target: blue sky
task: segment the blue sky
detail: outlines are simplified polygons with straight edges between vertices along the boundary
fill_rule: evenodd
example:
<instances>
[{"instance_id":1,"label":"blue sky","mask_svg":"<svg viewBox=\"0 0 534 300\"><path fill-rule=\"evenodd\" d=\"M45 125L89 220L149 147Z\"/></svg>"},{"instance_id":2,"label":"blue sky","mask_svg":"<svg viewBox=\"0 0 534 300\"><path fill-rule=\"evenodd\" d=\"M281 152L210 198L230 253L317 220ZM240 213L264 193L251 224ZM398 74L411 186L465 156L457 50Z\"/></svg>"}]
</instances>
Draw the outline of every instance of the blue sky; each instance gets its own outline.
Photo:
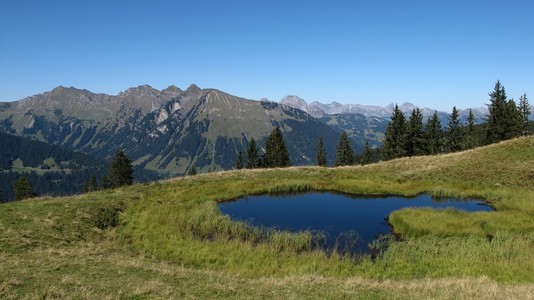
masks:
<instances>
[{"instance_id":1,"label":"blue sky","mask_svg":"<svg viewBox=\"0 0 534 300\"><path fill-rule=\"evenodd\" d=\"M355 103L384 106L392 102L411 102L415 104L448 111L455 105L460 108L484 106L497 78L503 83L509 97L518 99L521 94L534 95L534 1L482 1L474 0L454 1L336 1L157 1L54 1L0 0L0 101L12 101L53 89L56 85L71 86L114 95L130 87L145 84L161 89L173 84L184 89L193 82L203 88L217 88L232 94L252 99L268 98L277 101L287 94L298 95L308 101Z\"/></svg>"}]
</instances>

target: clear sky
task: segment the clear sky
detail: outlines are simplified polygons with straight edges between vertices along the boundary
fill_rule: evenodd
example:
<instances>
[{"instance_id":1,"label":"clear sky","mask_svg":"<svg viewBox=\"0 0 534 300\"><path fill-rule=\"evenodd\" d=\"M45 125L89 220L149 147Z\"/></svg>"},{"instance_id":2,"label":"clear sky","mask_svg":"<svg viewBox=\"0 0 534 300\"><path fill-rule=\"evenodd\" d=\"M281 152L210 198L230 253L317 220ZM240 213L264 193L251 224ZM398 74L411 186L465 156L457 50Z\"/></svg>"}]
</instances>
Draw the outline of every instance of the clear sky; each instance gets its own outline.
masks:
<instances>
[{"instance_id":1,"label":"clear sky","mask_svg":"<svg viewBox=\"0 0 534 300\"><path fill-rule=\"evenodd\" d=\"M203 88L215 88L250 99L268 98L277 102L285 95L297 95L308 101L355 103L384 106L392 102L411 102L415 104L448 111L455 105L461 108L484 106L496 80L501 80L509 97L517 99L524 92L534 103L534 1L450 0L302 1L298 0L188 1L112 1L0 0L0 101L12 101L50 90L57 86L71 86L114 95L130 87L145 84L161 89L173 84L185 90L192 82Z\"/></svg>"}]
</instances>

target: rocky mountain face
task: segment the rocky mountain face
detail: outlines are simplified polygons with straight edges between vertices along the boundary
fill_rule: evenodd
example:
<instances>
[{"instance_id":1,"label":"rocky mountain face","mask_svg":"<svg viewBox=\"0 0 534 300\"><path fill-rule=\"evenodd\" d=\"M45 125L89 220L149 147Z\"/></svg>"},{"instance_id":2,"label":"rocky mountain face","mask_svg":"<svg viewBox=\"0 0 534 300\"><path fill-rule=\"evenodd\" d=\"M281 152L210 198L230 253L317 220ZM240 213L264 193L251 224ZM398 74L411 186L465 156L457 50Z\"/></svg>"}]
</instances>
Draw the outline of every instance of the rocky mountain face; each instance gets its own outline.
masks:
<instances>
[{"instance_id":1,"label":"rocky mountain face","mask_svg":"<svg viewBox=\"0 0 534 300\"><path fill-rule=\"evenodd\" d=\"M391 117L395 104L392 103L385 107L379 106L355 104L341 104L337 102L332 102L329 104L324 104L317 102L313 102L309 104L303 99L296 96L285 96L280 102L280 103L306 111L311 115L317 118L321 118L327 115L354 114L369 118L375 118L388 119ZM483 107L478 108L472 108L473 113L478 123L481 123L488 113L487 108ZM413 104L407 102L399 105L399 109L408 117L412 111L417 107ZM436 110L426 107L420 109L425 121L432 116ZM447 124L450 112L437 111L439 117L443 125ZM468 120L469 109L459 110L460 121Z\"/></svg>"},{"instance_id":2,"label":"rocky mountain face","mask_svg":"<svg viewBox=\"0 0 534 300\"><path fill-rule=\"evenodd\" d=\"M184 91L173 86L160 91L146 85L129 89L115 96L95 93L81 89L59 87L51 91L14 102L0 104L0 130L12 134L46 142L70 150L79 151L100 159L109 159L118 148L123 148L138 168L157 171L165 175L182 175L194 166L200 171L232 169L239 151L245 152L252 137L261 147L269 133L277 126L282 130L289 150L291 162L295 165L312 164L315 160L315 147L320 136L324 137L330 162L334 160L335 146L341 132L312 117L303 111L285 105L267 101L253 101L230 95L216 89L201 89L194 84ZM355 148L361 148L361 143L354 142Z\"/></svg>"}]
</instances>

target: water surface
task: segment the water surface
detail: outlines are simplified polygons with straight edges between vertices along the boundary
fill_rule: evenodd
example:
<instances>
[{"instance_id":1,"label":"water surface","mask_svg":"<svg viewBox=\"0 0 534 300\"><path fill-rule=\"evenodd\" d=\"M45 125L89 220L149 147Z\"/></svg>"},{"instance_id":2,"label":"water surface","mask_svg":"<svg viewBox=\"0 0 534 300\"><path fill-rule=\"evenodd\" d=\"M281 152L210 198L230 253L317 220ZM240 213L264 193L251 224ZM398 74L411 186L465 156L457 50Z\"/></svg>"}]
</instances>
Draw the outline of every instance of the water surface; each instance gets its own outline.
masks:
<instances>
[{"instance_id":1,"label":"water surface","mask_svg":"<svg viewBox=\"0 0 534 300\"><path fill-rule=\"evenodd\" d=\"M479 211L492 211L492 208L482 201L473 199L455 199L445 198L435 199L428 195L422 195L411 198L393 196L389 197L366 197L320 192L311 192L303 194L251 196L218 204L221 212L228 215L235 220L246 221L255 226L273 227L282 230L286 230L294 232L308 230L325 232L326 238L324 246L328 249L332 249L337 241L343 249L347 243L351 244L349 251L355 253L363 253L368 251L368 243L374 240L378 235L391 233L391 229L386 220L391 212L406 207L428 207L441 209L450 207L470 212ZM352 245L352 237L350 243L345 240L347 236L353 237L356 232L358 239L356 245Z\"/></svg>"}]
</instances>

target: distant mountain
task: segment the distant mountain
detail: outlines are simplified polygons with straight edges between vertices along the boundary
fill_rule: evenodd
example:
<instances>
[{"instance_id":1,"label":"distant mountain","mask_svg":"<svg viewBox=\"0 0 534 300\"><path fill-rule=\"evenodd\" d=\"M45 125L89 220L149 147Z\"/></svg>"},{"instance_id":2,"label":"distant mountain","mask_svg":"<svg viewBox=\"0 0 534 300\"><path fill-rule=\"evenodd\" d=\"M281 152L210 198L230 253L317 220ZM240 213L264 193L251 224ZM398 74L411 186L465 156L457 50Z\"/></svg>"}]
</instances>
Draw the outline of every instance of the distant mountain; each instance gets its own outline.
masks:
<instances>
[{"instance_id":1,"label":"distant mountain","mask_svg":"<svg viewBox=\"0 0 534 300\"><path fill-rule=\"evenodd\" d=\"M194 166L201 171L232 169L239 151L245 152L252 137L262 146L268 134L277 126L281 128L289 150L291 162L296 165L312 164L315 159L315 148L320 135L325 139L329 161L333 161L336 144L341 132L323 123L300 110L273 102L248 100L213 89L201 89L193 84L185 91L173 86L161 91L146 85L129 89L115 96L95 93L80 89L59 87L51 91L10 103L0 103L0 130L9 133L60 146L69 150L83 152L99 159L109 159L118 148L123 148L138 168L157 171L163 176L184 174ZM362 144L354 141L354 147L361 150Z\"/></svg>"},{"instance_id":2,"label":"distant mountain","mask_svg":"<svg viewBox=\"0 0 534 300\"><path fill-rule=\"evenodd\" d=\"M313 102L309 104L303 99L296 96L286 96L279 102L281 103L304 111L317 118L321 118L326 115L349 114L356 114L371 118L377 118L388 119L391 117L395 104L392 103L385 107L379 106L355 104L341 104L337 102L332 102L329 104L324 104L317 102ZM487 108L483 107L479 108L472 108L477 123L481 123L488 113ZM417 107L414 104L407 102L399 105L399 109L407 116ZM420 109L425 121L434 114L434 112L437 110L425 107ZM443 126L447 124L450 112L437 111ZM464 121L468 119L469 109L459 110L460 121Z\"/></svg>"},{"instance_id":3,"label":"distant mountain","mask_svg":"<svg viewBox=\"0 0 534 300\"><path fill-rule=\"evenodd\" d=\"M360 114L351 114L345 113L343 114L326 115L317 119L326 124L335 128L346 132L351 140L365 143L366 139L374 147L380 147L382 143L389 120L389 118L367 117ZM361 153L360 149L355 149L356 153Z\"/></svg>"}]
</instances>

